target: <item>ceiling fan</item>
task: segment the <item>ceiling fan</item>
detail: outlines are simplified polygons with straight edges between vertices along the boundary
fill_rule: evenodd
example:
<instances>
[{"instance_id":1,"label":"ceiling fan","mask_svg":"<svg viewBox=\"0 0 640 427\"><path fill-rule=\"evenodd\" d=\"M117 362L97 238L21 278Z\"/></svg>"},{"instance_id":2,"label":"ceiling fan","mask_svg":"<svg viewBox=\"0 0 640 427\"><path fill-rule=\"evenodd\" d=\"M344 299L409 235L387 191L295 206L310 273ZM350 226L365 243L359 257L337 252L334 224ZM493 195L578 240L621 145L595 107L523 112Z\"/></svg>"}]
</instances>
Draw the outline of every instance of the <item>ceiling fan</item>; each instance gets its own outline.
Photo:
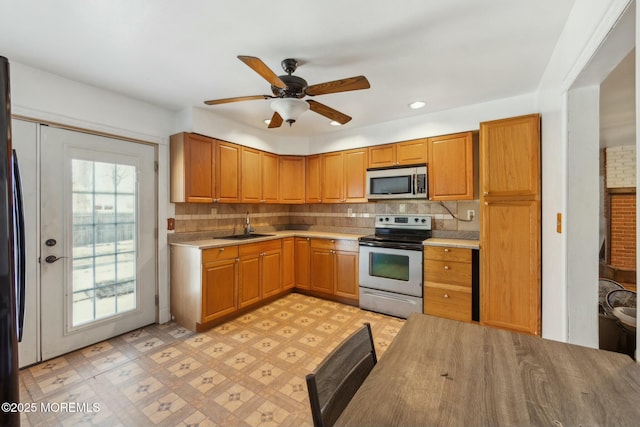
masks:
<instances>
[{"instance_id":1,"label":"ceiling fan","mask_svg":"<svg viewBox=\"0 0 640 427\"><path fill-rule=\"evenodd\" d=\"M205 101L205 105L215 105L234 102L264 99L276 99L270 106L275 111L267 127L272 128L280 127L284 121L292 125L302 113L310 109L315 112L341 124L349 122L352 118L347 115L314 100L301 100L306 96L313 96L371 88L368 80L363 76L352 77L313 85L309 86L303 78L291 75L298 68L298 61L291 58L282 60L281 65L286 75L277 76L262 60L256 57L239 55L238 58L270 83L273 95L258 95L237 97Z\"/></svg>"}]
</instances>

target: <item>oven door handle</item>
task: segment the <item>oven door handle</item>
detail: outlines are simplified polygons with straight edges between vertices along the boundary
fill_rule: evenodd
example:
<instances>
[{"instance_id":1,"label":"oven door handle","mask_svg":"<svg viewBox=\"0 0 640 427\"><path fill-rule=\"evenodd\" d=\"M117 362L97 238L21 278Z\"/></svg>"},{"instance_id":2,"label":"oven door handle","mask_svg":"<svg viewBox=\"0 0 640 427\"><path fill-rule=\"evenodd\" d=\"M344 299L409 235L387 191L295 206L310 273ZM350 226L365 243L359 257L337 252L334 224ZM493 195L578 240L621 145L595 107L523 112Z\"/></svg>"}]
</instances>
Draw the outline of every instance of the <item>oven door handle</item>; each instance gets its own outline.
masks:
<instances>
[{"instance_id":1,"label":"oven door handle","mask_svg":"<svg viewBox=\"0 0 640 427\"><path fill-rule=\"evenodd\" d=\"M398 243L392 243L384 242L386 243L368 242L360 242L359 245L361 246L374 247L386 249L400 249L416 251L422 251L423 249L422 245L414 245Z\"/></svg>"},{"instance_id":2,"label":"oven door handle","mask_svg":"<svg viewBox=\"0 0 640 427\"><path fill-rule=\"evenodd\" d=\"M386 299L394 301L410 302L410 303L414 304L416 303L412 300L408 298L397 297L385 294L378 293L374 291L367 291L363 290L363 294L368 295L374 296L378 298Z\"/></svg>"}]
</instances>

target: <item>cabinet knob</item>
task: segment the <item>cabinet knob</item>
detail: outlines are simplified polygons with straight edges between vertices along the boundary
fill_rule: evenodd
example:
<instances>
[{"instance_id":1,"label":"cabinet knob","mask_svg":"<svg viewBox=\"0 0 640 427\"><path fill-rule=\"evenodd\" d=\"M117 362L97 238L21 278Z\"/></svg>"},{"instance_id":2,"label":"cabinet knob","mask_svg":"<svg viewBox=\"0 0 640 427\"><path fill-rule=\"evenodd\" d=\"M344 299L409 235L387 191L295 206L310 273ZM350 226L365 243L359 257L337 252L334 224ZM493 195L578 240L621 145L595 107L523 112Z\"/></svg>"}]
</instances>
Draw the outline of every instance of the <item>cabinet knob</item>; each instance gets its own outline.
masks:
<instances>
[{"instance_id":1,"label":"cabinet knob","mask_svg":"<svg viewBox=\"0 0 640 427\"><path fill-rule=\"evenodd\" d=\"M235 262L239 262L240 260L240 258L235 258Z\"/></svg>"},{"instance_id":2,"label":"cabinet knob","mask_svg":"<svg viewBox=\"0 0 640 427\"><path fill-rule=\"evenodd\" d=\"M219 251L222 252L226 249L223 247L224 248L220 248Z\"/></svg>"},{"instance_id":3,"label":"cabinet knob","mask_svg":"<svg viewBox=\"0 0 640 427\"><path fill-rule=\"evenodd\" d=\"M306 240L309 241L310 239L311 238L307 237Z\"/></svg>"},{"instance_id":4,"label":"cabinet knob","mask_svg":"<svg viewBox=\"0 0 640 427\"><path fill-rule=\"evenodd\" d=\"M448 294L444 294L444 296L443 297L448 299L449 297L449 295Z\"/></svg>"},{"instance_id":5,"label":"cabinet knob","mask_svg":"<svg viewBox=\"0 0 640 427\"><path fill-rule=\"evenodd\" d=\"M449 252L449 250L450 249L446 248L445 247L444 252Z\"/></svg>"},{"instance_id":6,"label":"cabinet knob","mask_svg":"<svg viewBox=\"0 0 640 427\"><path fill-rule=\"evenodd\" d=\"M333 239L332 238L331 243L335 243L335 240Z\"/></svg>"},{"instance_id":7,"label":"cabinet knob","mask_svg":"<svg viewBox=\"0 0 640 427\"><path fill-rule=\"evenodd\" d=\"M482 194L486 196L490 194L489 193L488 191L484 191L486 192L482 192L484 193Z\"/></svg>"},{"instance_id":8,"label":"cabinet knob","mask_svg":"<svg viewBox=\"0 0 640 427\"><path fill-rule=\"evenodd\" d=\"M445 265L444 268L444 270L449 270L449 266L447 265Z\"/></svg>"}]
</instances>

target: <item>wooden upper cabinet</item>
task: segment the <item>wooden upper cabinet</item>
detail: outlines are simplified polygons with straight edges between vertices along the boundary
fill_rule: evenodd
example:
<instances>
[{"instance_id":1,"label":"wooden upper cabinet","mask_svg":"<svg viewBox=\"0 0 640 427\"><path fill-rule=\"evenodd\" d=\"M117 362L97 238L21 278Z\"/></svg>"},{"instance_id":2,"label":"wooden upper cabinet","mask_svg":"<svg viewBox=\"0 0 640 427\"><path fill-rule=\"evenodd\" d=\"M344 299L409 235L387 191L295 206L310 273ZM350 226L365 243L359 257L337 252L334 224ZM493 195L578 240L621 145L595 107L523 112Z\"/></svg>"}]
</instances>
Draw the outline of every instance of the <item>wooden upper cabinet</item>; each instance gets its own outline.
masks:
<instances>
[{"instance_id":1,"label":"wooden upper cabinet","mask_svg":"<svg viewBox=\"0 0 640 427\"><path fill-rule=\"evenodd\" d=\"M381 145L369 147L369 159L368 166L369 168L388 167L395 166L396 162L396 144L384 144L386 145Z\"/></svg>"},{"instance_id":2,"label":"wooden upper cabinet","mask_svg":"<svg viewBox=\"0 0 640 427\"><path fill-rule=\"evenodd\" d=\"M247 203L274 203L278 201L278 156L274 154L269 153L247 147L242 147L242 202Z\"/></svg>"},{"instance_id":3,"label":"wooden upper cabinet","mask_svg":"<svg viewBox=\"0 0 640 427\"><path fill-rule=\"evenodd\" d=\"M258 150L246 147L242 147L242 152L241 173L242 181L241 190L243 203L259 203L262 199L261 188L262 190L261 177L261 152Z\"/></svg>"},{"instance_id":4,"label":"wooden upper cabinet","mask_svg":"<svg viewBox=\"0 0 640 427\"><path fill-rule=\"evenodd\" d=\"M486 197L527 196L538 196L540 191L540 114L529 115L480 123L480 144L482 195Z\"/></svg>"},{"instance_id":5,"label":"wooden upper cabinet","mask_svg":"<svg viewBox=\"0 0 640 427\"><path fill-rule=\"evenodd\" d=\"M368 160L368 153L366 148L321 154L322 164L322 203L366 202L366 167Z\"/></svg>"},{"instance_id":6,"label":"wooden upper cabinet","mask_svg":"<svg viewBox=\"0 0 640 427\"><path fill-rule=\"evenodd\" d=\"M204 136L187 133L182 133L170 136L170 203L212 203L215 198L215 166L216 140Z\"/></svg>"},{"instance_id":7,"label":"wooden upper cabinet","mask_svg":"<svg viewBox=\"0 0 640 427\"><path fill-rule=\"evenodd\" d=\"M280 202L288 204L301 204L305 203L305 158L302 156L279 156L279 166L278 193Z\"/></svg>"},{"instance_id":8,"label":"wooden upper cabinet","mask_svg":"<svg viewBox=\"0 0 640 427\"><path fill-rule=\"evenodd\" d=\"M266 152L261 152L262 161L261 162L261 188L262 196L261 203L279 203L279 160L278 155Z\"/></svg>"},{"instance_id":9,"label":"wooden upper cabinet","mask_svg":"<svg viewBox=\"0 0 640 427\"><path fill-rule=\"evenodd\" d=\"M323 203L339 203L343 201L343 191L344 157L342 152L332 152L332 153L321 154L322 175L321 184L322 195L321 199Z\"/></svg>"},{"instance_id":10,"label":"wooden upper cabinet","mask_svg":"<svg viewBox=\"0 0 640 427\"><path fill-rule=\"evenodd\" d=\"M368 160L368 150L365 148L345 151L343 153L344 159L343 163L344 167L344 191L343 202L366 202L366 172Z\"/></svg>"},{"instance_id":11,"label":"wooden upper cabinet","mask_svg":"<svg viewBox=\"0 0 640 427\"><path fill-rule=\"evenodd\" d=\"M428 138L428 151L429 163L428 167L429 183L429 200L472 200L474 196L474 169L473 146L473 132L454 134Z\"/></svg>"},{"instance_id":12,"label":"wooden upper cabinet","mask_svg":"<svg viewBox=\"0 0 640 427\"><path fill-rule=\"evenodd\" d=\"M423 164L427 162L427 138L418 139L400 142L396 144L396 161L397 165L404 165Z\"/></svg>"},{"instance_id":13,"label":"wooden upper cabinet","mask_svg":"<svg viewBox=\"0 0 640 427\"><path fill-rule=\"evenodd\" d=\"M217 146L217 160L216 175L218 183L217 192L217 201L232 203L240 201L241 151L241 146L224 141L218 141Z\"/></svg>"},{"instance_id":14,"label":"wooden upper cabinet","mask_svg":"<svg viewBox=\"0 0 640 427\"><path fill-rule=\"evenodd\" d=\"M395 143L369 147L369 153L368 168L388 167L418 164L423 164L427 162L427 139L423 138Z\"/></svg>"},{"instance_id":15,"label":"wooden upper cabinet","mask_svg":"<svg viewBox=\"0 0 640 427\"><path fill-rule=\"evenodd\" d=\"M305 177L305 199L306 203L322 203L322 160L321 155L306 156Z\"/></svg>"}]
</instances>

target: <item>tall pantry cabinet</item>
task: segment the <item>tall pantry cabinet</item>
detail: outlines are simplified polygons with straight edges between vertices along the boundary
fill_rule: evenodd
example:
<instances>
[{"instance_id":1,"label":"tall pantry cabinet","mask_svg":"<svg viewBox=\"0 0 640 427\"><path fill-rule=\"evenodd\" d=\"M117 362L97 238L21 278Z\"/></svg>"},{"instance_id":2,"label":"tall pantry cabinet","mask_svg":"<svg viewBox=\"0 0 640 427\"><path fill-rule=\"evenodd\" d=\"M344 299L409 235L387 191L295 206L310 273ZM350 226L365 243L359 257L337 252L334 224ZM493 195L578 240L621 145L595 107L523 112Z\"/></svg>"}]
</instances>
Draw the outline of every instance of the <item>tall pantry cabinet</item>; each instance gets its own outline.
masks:
<instances>
[{"instance_id":1,"label":"tall pantry cabinet","mask_svg":"<svg viewBox=\"0 0 640 427\"><path fill-rule=\"evenodd\" d=\"M480 299L481 303L480 318L482 324L538 335L541 333L541 291L540 144L540 115L535 114L480 123L481 223L481 282Z\"/></svg>"}]
</instances>

